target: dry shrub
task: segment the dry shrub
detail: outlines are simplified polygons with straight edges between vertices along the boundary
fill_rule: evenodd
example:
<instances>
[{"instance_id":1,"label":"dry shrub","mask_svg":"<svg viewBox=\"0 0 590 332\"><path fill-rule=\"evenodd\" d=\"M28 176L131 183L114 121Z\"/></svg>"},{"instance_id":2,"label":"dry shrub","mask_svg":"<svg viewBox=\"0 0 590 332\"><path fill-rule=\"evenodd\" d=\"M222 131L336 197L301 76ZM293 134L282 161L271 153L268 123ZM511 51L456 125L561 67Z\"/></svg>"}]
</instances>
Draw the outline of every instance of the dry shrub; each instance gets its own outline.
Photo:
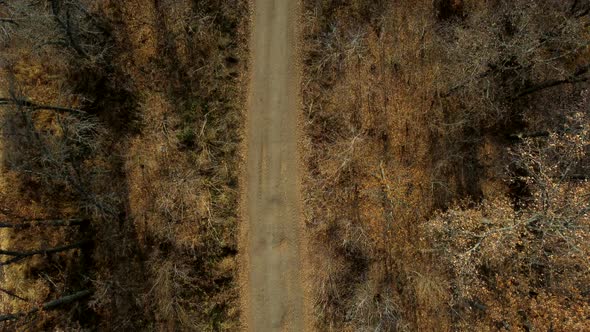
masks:
<instances>
[{"instance_id":1,"label":"dry shrub","mask_svg":"<svg viewBox=\"0 0 590 332\"><path fill-rule=\"evenodd\" d=\"M192 331L237 330L239 321L238 297L236 274L238 196L237 179L242 123L242 76L245 71L244 53L246 17L240 15L247 10L246 1L164 1L147 5L134 1L121 4L112 3L105 9L114 17L119 17L124 23L115 37L121 44L130 40L132 47L118 60L132 65L123 67L140 91L141 134L129 140L125 166L129 188L129 211L144 253L149 277L147 291L141 294L141 302L154 313L156 329Z\"/></svg>"},{"instance_id":2,"label":"dry shrub","mask_svg":"<svg viewBox=\"0 0 590 332\"><path fill-rule=\"evenodd\" d=\"M433 91L430 71L436 70L429 59L424 60L409 56L409 52L417 53L422 46L423 29L427 29L429 16L420 13L426 5L394 7L383 2L349 4L319 3L308 4L305 19L305 81L303 95L307 120L305 149L308 167L305 182L306 221L313 238L314 250L322 255L318 260L326 269L316 276L315 308L320 318L317 323L320 330L368 330L385 331L434 327L427 322L416 324L416 315L409 310L418 300L426 312L444 321L445 311L431 308L444 304L443 286L433 287L439 279L436 270L407 262L421 261L419 250L424 244L416 238L415 224L424 221L432 203L429 197L432 189L425 167L430 160L428 127L424 125L424 115L414 109L427 109L430 103L424 96ZM408 15L415 15L420 21L411 26L405 21ZM427 308L423 304L427 297L440 299ZM422 291L416 300L415 288ZM426 89L416 91L414 84ZM412 82L404 86L400 81Z\"/></svg>"},{"instance_id":3,"label":"dry shrub","mask_svg":"<svg viewBox=\"0 0 590 332\"><path fill-rule=\"evenodd\" d=\"M391 289L381 289L383 287L371 282L360 285L352 299L346 318L354 322L360 326L356 331L391 331L404 330L404 326L399 323L400 309L400 304L395 302L396 297Z\"/></svg>"},{"instance_id":4,"label":"dry shrub","mask_svg":"<svg viewBox=\"0 0 590 332\"><path fill-rule=\"evenodd\" d=\"M532 184L522 177L523 138L545 137L547 131L568 132L563 110L572 110L581 98L579 93L587 77L587 17L571 13L571 8L555 1L517 2L444 1L353 2L306 1L304 16L304 82L302 90L306 120L305 125L306 176L304 186L307 225L318 265L328 267L316 276L315 308L318 312L317 328L321 330L441 330L466 329L477 320L483 320L478 329L488 330L498 328L490 318L493 310L501 312L501 300L488 305L473 298L464 298L458 306L456 283L468 284L482 272L466 262L466 275L450 273L434 245L443 243L430 232L432 214L439 209L445 212L458 199L470 208L485 200L498 203L498 212L518 214L524 206L516 206L517 201L527 201L527 192L535 191ZM449 247L461 243L462 237L454 233L447 236ZM477 308L467 317L460 311L469 306ZM555 155L567 156L575 151L567 149ZM516 152L511 156L506 153L510 147ZM356 312L355 320L346 314ZM509 264L509 257L498 265Z\"/></svg>"},{"instance_id":5,"label":"dry shrub","mask_svg":"<svg viewBox=\"0 0 590 332\"><path fill-rule=\"evenodd\" d=\"M76 82L68 82L68 75L73 72L74 63L90 65L95 61L85 58L78 62L75 53L64 39L64 31L60 30L47 7L31 1L5 1L0 6L7 17L18 22L2 40L1 72L3 77L0 96L4 99L0 116L2 140L0 204L2 221L17 224L24 220L41 219L93 218L97 220L109 220L119 213L121 206L120 187L108 183L116 169L113 164L113 158L105 151L109 143L108 130L94 114L72 110L82 106L86 100L83 95L75 91ZM36 255L14 264L3 266L1 287L17 296L2 294L2 314L26 311L37 308L42 304L91 286L87 264L90 259L88 245L51 255ZM90 239L88 232L89 224L81 227L48 227L38 226L21 229L6 229L1 232L1 249L15 250L24 252L55 247L76 242L80 239ZM23 330L80 329L78 317L86 308L83 302L67 306L65 313L50 312L26 317L6 327ZM90 29L87 15L75 10L70 17L72 24L81 23L72 29ZM97 44L88 43L86 49L89 53ZM78 40L99 37L71 36ZM93 314L86 312L86 322L91 321ZM6 261L10 256L3 256L1 261Z\"/></svg>"},{"instance_id":6,"label":"dry shrub","mask_svg":"<svg viewBox=\"0 0 590 332\"><path fill-rule=\"evenodd\" d=\"M93 216L90 235L95 241L91 251L86 248L81 265L73 268L85 285L91 284L96 291L82 316L79 310L63 316L64 326L75 325L79 318L82 325L102 329L145 330L236 330L238 322L237 294L235 276L238 147L242 125L240 84L245 67L238 45L245 45L246 1L163 1L146 3L142 1L59 1L10 1L0 3L2 13L18 20L18 26L4 30L2 63L19 83L18 90L3 79L3 89L38 103L79 108L87 114L82 117L46 112L14 112L4 118L3 147L2 203L14 204L14 214L21 218L80 215ZM27 275L33 265L10 274L17 290L39 280ZM81 282L62 278L55 281L58 289L49 286L52 297ZM77 234L50 233L55 242ZM45 320L48 326L59 327L56 314Z\"/></svg>"}]
</instances>

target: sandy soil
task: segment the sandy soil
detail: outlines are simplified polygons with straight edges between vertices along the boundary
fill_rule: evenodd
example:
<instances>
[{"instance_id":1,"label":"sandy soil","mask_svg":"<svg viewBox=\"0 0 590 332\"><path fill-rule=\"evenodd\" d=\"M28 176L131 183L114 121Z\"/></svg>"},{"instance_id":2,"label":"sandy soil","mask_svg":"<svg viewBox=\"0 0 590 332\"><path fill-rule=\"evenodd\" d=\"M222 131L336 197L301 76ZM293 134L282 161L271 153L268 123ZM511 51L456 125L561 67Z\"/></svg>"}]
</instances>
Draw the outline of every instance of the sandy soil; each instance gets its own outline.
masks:
<instances>
[{"instance_id":1,"label":"sandy soil","mask_svg":"<svg viewBox=\"0 0 590 332\"><path fill-rule=\"evenodd\" d=\"M247 150L245 216L247 220L246 252L246 285L243 294L245 298L245 322L248 330L260 332L269 331L301 331L305 330L300 255L300 210L298 178L297 124L298 118L298 75L296 63L296 26L298 11L298 1L284 0L253 0L251 48L251 74L247 134Z\"/></svg>"}]
</instances>

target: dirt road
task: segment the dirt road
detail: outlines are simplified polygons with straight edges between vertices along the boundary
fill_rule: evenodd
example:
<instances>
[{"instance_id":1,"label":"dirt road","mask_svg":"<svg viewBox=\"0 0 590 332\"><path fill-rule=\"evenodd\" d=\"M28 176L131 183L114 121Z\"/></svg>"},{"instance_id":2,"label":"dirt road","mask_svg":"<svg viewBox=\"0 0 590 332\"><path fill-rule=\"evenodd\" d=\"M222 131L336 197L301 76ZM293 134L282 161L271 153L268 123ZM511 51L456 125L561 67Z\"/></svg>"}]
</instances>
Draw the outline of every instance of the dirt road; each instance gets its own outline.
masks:
<instances>
[{"instance_id":1,"label":"dirt road","mask_svg":"<svg viewBox=\"0 0 590 332\"><path fill-rule=\"evenodd\" d=\"M298 190L297 127L298 113L298 81L296 61L296 34L295 27L298 10L297 0L253 0L254 9L251 42L252 61L247 136L247 184L246 195L247 237L247 288L244 292L245 300L245 321L249 330L258 332L273 331L304 331L303 296L301 283L300 242L299 234L300 220L300 206Z\"/></svg>"}]
</instances>

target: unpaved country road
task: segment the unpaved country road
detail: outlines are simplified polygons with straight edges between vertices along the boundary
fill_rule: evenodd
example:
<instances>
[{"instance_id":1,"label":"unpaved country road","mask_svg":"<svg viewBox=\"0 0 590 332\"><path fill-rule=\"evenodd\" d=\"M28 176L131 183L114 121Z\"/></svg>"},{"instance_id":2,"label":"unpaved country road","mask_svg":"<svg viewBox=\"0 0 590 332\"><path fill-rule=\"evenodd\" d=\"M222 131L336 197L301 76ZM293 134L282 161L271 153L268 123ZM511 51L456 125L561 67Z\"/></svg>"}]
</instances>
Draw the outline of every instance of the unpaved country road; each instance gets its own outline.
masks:
<instances>
[{"instance_id":1,"label":"unpaved country road","mask_svg":"<svg viewBox=\"0 0 590 332\"><path fill-rule=\"evenodd\" d=\"M247 171L245 204L247 221L246 273L247 283L244 293L245 298L245 322L248 330L257 332L274 331L305 331L300 254L300 209L298 179L297 125L298 117L298 79L296 49L296 22L299 4L297 0L253 0L253 16L251 42L251 70L247 136Z\"/></svg>"}]
</instances>

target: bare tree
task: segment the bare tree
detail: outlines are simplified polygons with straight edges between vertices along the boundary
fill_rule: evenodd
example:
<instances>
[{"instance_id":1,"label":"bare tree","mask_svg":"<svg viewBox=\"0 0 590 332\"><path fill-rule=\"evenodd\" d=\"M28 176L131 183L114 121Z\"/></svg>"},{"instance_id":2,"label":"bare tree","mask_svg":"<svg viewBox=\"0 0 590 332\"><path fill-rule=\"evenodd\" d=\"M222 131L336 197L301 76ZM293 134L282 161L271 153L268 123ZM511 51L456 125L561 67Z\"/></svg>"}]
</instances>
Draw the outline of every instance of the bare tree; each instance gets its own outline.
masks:
<instances>
[{"instance_id":1,"label":"bare tree","mask_svg":"<svg viewBox=\"0 0 590 332\"><path fill-rule=\"evenodd\" d=\"M108 45L109 33L108 23L103 21L100 17L92 13L90 6L93 2L82 0L52 0L48 1L26 0L9 0L4 2L0 8L0 31L5 42L10 40L27 41L37 49L49 47L85 60L93 62L101 62L103 58L109 49Z\"/></svg>"},{"instance_id":2,"label":"bare tree","mask_svg":"<svg viewBox=\"0 0 590 332\"><path fill-rule=\"evenodd\" d=\"M550 1L515 1L501 5L486 3L471 4L471 13L463 21L444 24L441 28L440 50L446 53L444 72L447 82L441 94L444 98L453 97L462 102L464 110L454 121L459 122L469 119L467 123L474 124L493 125L510 117L513 103L519 99L551 89L567 85L577 85L588 81L590 64L584 55L590 42L590 38L585 32L587 24L585 19L578 15L569 15L568 11L578 12L582 2L572 5L571 10Z\"/></svg>"},{"instance_id":3,"label":"bare tree","mask_svg":"<svg viewBox=\"0 0 590 332\"><path fill-rule=\"evenodd\" d=\"M80 197L80 202L87 212L102 215L116 215L116 201L112 200L112 194L95 190L95 185L107 175L108 171L97 165L99 160L105 156L101 146L105 131L96 118L80 110L70 107L47 105L33 102L12 91L12 98L0 98L0 107L4 101L3 126L3 133L9 148L5 152L5 162L9 168L35 181L43 183L49 191L53 188L66 188ZM45 129L39 126L39 113L45 111L54 112L51 122L45 124Z\"/></svg>"},{"instance_id":4,"label":"bare tree","mask_svg":"<svg viewBox=\"0 0 590 332\"><path fill-rule=\"evenodd\" d=\"M426 232L433 235L436 250L440 250L440 259L445 262L450 274L454 276L453 285L454 292L453 305L458 308L464 305L474 307L473 303L479 303L484 309L488 306L503 308L505 312L521 311L520 317L506 316L506 322L518 321L529 314L526 307L527 297L512 295L515 299L509 304L499 302L504 295L525 292L531 296L542 294L547 298L566 295L577 304L587 301L589 276L587 272L589 267L587 258L590 253L590 186L586 180L578 180L589 173L590 142L588 114L585 103L579 110L568 111L568 119L562 132L550 132L546 135L522 138L509 152L513 163L507 170L508 181L522 181L530 192L529 196L519 197L519 201L515 202L501 198L485 201L472 207L460 205L441 213L428 224ZM501 284L508 281L508 285Z\"/></svg>"}]
</instances>

